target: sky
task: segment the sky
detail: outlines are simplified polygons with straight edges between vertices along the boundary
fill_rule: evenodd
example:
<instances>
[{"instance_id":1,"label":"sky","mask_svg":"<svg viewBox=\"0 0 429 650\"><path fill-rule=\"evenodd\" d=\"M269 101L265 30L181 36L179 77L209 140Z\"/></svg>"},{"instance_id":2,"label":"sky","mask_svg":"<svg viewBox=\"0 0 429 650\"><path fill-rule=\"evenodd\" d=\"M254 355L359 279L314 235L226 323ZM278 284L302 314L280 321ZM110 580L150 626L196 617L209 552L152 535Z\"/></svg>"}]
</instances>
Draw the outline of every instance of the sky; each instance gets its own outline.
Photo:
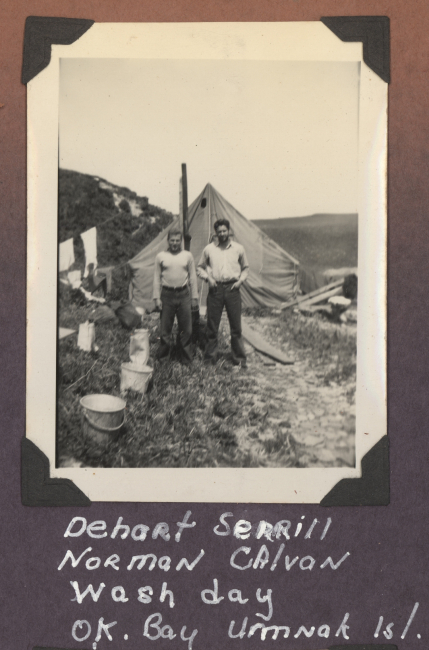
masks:
<instances>
[{"instance_id":1,"label":"sky","mask_svg":"<svg viewBox=\"0 0 429 650\"><path fill-rule=\"evenodd\" d=\"M359 64L355 62L312 62L213 60L73 59L62 59L60 66L60 106L59 129L60 167L100 177L116 185L127 187L156 205L175 213L179 212L179 182L182 162L187 164L189 204L209 182L249 220L310 215L316 213L357 213L357 197Z\"/></svg>"}]
</instances>

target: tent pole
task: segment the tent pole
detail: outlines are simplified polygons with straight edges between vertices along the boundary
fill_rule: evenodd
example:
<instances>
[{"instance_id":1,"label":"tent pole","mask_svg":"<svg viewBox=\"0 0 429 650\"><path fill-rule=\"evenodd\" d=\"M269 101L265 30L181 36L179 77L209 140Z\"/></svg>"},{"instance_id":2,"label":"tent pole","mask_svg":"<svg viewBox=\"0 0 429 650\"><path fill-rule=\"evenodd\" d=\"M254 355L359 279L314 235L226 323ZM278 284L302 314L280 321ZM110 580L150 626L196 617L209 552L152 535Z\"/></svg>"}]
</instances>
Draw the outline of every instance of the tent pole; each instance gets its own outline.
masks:
<instances>
[{"instance_id":1,"label":"tent pole","mask_svg":"<svg viewBox=\"0 0 429 650\"><path fill-rule=\"evenodd\" d=\"M187 179L187 173L186 164L182 163L182 192L183 214L183 231L184 247L186 251L190 251L191 236L190 236L188 228L189 227L188 220L188 202ZM200 337L199 318L199 307L197 303L197 307L191 308L192 326L192 343L194 350L198 346Z\"/></svg>"},{"instance_id":2,"label":"tent pole","mask_svg":"<svg viewBox=\"0 0 429 650\"><path fill-rule=\"evenodd\" d=\"M210 243L211 239L211 215L210 196L210 191L208 191L208 206L209 224L209 232L208 243Z\"/></svg>"},{"instance_id":3,"label":"tent pole","mask_svg":"<svg viewBox=\"0 0 429 650\"><path fill-rule=\"evenodd\" d=\"M188 231L188 202L187 179L187 172L186 165L184 162L181 166L182 170L182 190L183 212L183 232L184 246L185 250L190 251L190 237Z\"/></svg>"}]
</instances>

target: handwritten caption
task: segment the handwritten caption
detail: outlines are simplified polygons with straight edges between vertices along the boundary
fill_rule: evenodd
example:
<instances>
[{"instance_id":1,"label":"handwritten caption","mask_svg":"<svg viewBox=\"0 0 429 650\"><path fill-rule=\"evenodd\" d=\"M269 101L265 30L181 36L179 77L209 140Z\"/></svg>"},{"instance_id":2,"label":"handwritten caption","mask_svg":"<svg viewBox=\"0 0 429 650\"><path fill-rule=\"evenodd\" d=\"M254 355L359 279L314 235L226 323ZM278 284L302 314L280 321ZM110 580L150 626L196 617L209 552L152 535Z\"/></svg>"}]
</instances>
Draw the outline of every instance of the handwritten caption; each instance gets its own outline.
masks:
<instances>
[{"instance_id":1,"label":"handwritten caption","mask_svg":"<svg viewBox=\"0 0 429 650\"><path fill-rule=\"evenodd\" d=\"M58 571L80 568L91 572L101 568L112 571L112 586L107 586L104 582L69 580L73 595L71 600L78 605L102 601L107 598L116 603L127 603L133 600L156 609L164 608L164 612L156 611L147 615L143 624L142 636L153 643L161 639L176 640L172 647L176 647L179 639L187 650L196 650L198 629L186 624L175 627L169 624L165 608L173 609L184 593L176 594L166 578L161 584L140 586L133 590L116 580L117 572L132 575L145 569L150 572L196 572L203 567L207 554L203 548L192 556L174 552L169 555L150 553L132 553L128 555L94 553L92 545L78 553L68 548L58 567ZM217 538L231 537L244 542L225 559L233 570L238 572L262 570L272 572L338 571L347 564L351 554L347 551L337 558L322 553L318 558L311 555L288 555L288 542L299 537L304 540L314 539L323 542L327 537L333 521L329 516L323 520L313 519L310 525L304 523L305 515L294 524L289 520L281 520L273 524L264 520L255 523L242 519L235 520L233 512L223 512L212 531ZM272 588L224 588L219 575L211 577L204 589L198 589L198 598L204 605L221 608L231 603L244 606L244 616L239 620L230 620L226 633L229 638L242 640L256 636L260 641L305 637L350 639L350 612L344 612L338 621L316 625L300 625L295 628L281 624L272 624L274 613L274 597ZM121 517L109 528L106 521L100 520L89 522L85 517L77 516L72 518L64 534L65 538L89 538L93 540L113 539L143 542L148 539L180 544L197 525L189 509L180 521L171 526L165 522L159 522L153 528L141 523L132 526ZM71 626L71 637L79 643L93 638L91 647L95 650L100 641L129 640L129 634L118 633L118 621L99 616L98 620L76 619ZM383 616L379 616L374 633L376 639L382 635L388 640L394 638L394 622L386 622ZM415 617L419 603L415 603L401 636L404 640ZM251 615L249 608L257 609ZM225 575L222 567L220 574Z\"/></svg>"}]
</instances>

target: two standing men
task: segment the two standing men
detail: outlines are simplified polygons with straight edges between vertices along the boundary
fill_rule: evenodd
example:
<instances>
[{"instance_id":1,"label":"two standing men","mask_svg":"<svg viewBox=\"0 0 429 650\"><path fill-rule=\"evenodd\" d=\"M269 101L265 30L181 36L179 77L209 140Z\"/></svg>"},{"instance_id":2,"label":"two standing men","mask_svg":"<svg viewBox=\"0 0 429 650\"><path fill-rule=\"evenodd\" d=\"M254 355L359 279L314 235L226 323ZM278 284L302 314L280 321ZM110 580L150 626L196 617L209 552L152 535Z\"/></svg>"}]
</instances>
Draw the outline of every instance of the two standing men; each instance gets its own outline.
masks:
<instances>
[{"instance_id":1,"label":"two standing men","mask_svg":"<svg viewBox=\"0 0 429 650\"><path fill-rule=\"evenodd\" d=\"M207 303L207 343L204 356L205 362L216 363L218 352L218 332L223 309L226 308L231 334L232 363L246 368L246 356L241 333L241 304L240 287L248 276L248 264L244 248L230 239L230 223L225 219L220 219L213 224L218 241L210 243L204 250L198 265L198 275L209 284ZM154 289L153 296L156 307L161 308L161 339L158 358L165 358L169 353L171 346L171 333L176 313L179 327L179 342L182 363L190 363L192 359L191 347L192 331L191 307L198 307L197 283L194 262L190 252L181 250L181 231L169 231L169 249L158 254L155 261Z\"/></svg>"}]
</instances>

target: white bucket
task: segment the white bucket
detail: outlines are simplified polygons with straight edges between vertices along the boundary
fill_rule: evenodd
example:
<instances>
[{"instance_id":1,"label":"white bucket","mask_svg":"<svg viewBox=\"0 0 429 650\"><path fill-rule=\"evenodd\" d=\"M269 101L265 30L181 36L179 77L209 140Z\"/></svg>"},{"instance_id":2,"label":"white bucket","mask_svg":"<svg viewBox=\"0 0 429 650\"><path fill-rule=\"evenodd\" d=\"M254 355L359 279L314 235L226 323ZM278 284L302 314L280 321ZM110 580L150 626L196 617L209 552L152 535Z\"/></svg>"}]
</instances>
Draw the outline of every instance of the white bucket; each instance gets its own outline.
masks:
<instances>
[{"instance_id":1,"label":"white bucket","mask_svg":"<svg viewBox=\"0 0 429 650\"><path fill-rule=\"evenodd\" d=\"M90 351L93 349L95 342L95 329L94 324L88 321L84 323L79 325L79 329L78 338L77 344L80 349L86 351Z\"/></svg>"},{"instance_id":2,"label":"white bucket","mask_svg":"<svg viewBox=\"0 0 429 650\"><path fill-rule=\"evenodd\" d=\"M145 367L149 359L150 352L149 339L149 330L145 329L137 329L131 337L130 340L130 359L133 364Z\"/></svg>"},{"instance_id":3,"label":"white bucket","mask_svg":"<svg viewBox=\"0 0 429 650\"><path fill-rule=\"evenodd\" d=\"M136 364L127 362L121 364L121 392L125 392L126 390L131 389L142 394L145 394L150 379L152 375L153 370L150 366Z\"/></svg>"}]
</instances>

